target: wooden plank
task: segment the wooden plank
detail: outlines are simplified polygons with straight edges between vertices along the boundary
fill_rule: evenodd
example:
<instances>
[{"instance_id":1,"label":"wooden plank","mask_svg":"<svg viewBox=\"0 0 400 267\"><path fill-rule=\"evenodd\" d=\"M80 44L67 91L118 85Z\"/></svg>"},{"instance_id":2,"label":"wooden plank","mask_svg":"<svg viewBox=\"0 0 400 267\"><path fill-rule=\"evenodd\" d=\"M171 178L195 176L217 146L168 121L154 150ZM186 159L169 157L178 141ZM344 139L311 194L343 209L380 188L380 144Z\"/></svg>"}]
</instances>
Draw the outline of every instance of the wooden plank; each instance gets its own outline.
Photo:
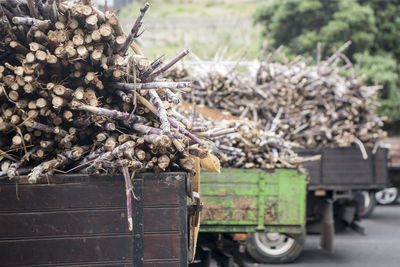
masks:
<instances>
[{"instance_id":1,"label":"wooden plank","mask_svg":"<svg viewBox=\"0 0 400 267\"><path fill-rule=\"evenodd\" d=\"M11 237L56 236L63 235L96 234L109 233L124 233L128 231L126 220L126 209L116 210L106 210L101 210L76 211L46 212L38 212L18 213L0 214L0 239ZM163 213L168 214L169 210Z\"/></svg>"},{"instance_id":2,"label":"wooden plank","mask_svg":"<svg viewBox=\"0 0 400 267\"><path fill-rule=\"evenodd\" d=\"M81 264L81 263L77 265L73 265L73 266L78 267L97 267L95 266L102 267L104 266L109 267L131 267L132 265L131 261L104 261L100 262L93 262ZM66 264L58 264L55 266L60 267L71 267L71 265L70 264L64 265ZM47 266L54 266L52 265L43 265L44 267ZM37 267L37 265L33 265L32 267Z\"/></svg>"},{"instance_id":3,"label":"wooden plank","mask_svg":"<svg viewBox=\"0 0 400 267\"><path fill-rule=\"evenodd\" d=\"M64 184L83 183L87 184L101 182L112 182L117 181L124 182L124 178L121 174L113 175L104 174L98 175L72 174L58 174L53 176L44 176L38 180L37 184ZM175 180L184 179L187 174L183 172L169 172L167 173L161 173L157 174L151 173L136 173L133 179L158 180ZM16 180L20 184L29 184L27 176L21 176L19 179L10 181L11 180L4 179L0 180L0 184L14 184Z\"/></svg>"},{"instance_id":4,"label":"wooden plank","mask_svg":"<svg viewBox=\"0 0 400 267\"><path fill-rule=\"evenodd\" d=\"M18 185L18 189L15 185L2 185L0 197L0 211L37 210L43 211L48 210L85 208L116 207L126 207L125 190L125 186L122 180L112 181L86 182L67 184L56 184ZM184 175L176 175L170 176L168 180L156 179L152 179L152 176L146 175L148 179L144 188L145 206L149 206L178 204L179 200L178 196L184 184L178 181L184 179Z\"/></svg>"},{"instance_id":5,"label":"wooden plank","mask_svg":"<svg viewBox=\"0 0 400 267\"><path fill-rule=\"evenodd\" d=\"M179 203L179 199L180 187L178 182L173 180L169 182L164 181L160 180L148 180L145 185L143 189L144 199L144 207L162 205L169 205L173 204L178 205Z\"/></svg>"},{"instance_id":6,"label":"wooden plank","mask_svg":"<svg viewBox=\"0 0 400 267\"><path fill-rule=\"evenodd\" d=\"M144 208L144 232L154 232L175 231L179 231L180 227L179 218L180 216L179 211L179 207L174 208Z\"/></svg>"},{"instance_id":7,"label":"wooden plank","mask_svg":"<svg viewBox=\"0 0 400 267\"><path fill-rule=\"evenodd\" d=\"M179 264L181 263L177 261L171 262L164 262L166 261L158 262L146 262L145 260L144 265L144 267L184 267Z\"/></svg>"},{"instance_id":8,"label":"wooden plank","mask_svg":"<svg viewBox=\"0 0 400 267\"><path fill-rule=\"evenodd\" d=\"M46 239L25 239L10 241L0 241L0 260L1 266L27 265L62 264L72 264L90 262L115 261L128 260L132 259L132 241L129 235L116 235L112 236L104 236L70 237Z\"/></svg>"},{"instance_id":9,"label":"wooden plank","mask_svg":"<svg viewBox=\"0 0 400 267\"><path fill-rule=\"evenodd\" d=\"M18 185L18 195L16 195L16 185L1 184L0 208L0 266L26 265L31 266L46 265L69 266L75 264L82 266L132 266L133 252L133 242L132 233L128 231L126 219L126 205L125 186L122 179L104 176L96 181L90 177L74 176L54 179L58 184ZM135 176L135 180L140 178L145 183L142 187L144 194L140 201L145 204L144 213L144 241L145 249L144 256L145 266L181 266L183 261L186 261L187 236L185 175L181 173L158 175L146 174Z\"/></svg>"},{"instance_id":10,"label":"wooden plank","mask_svg":"<svg viewBox=\"0 0 400 267\"><path fill-rule=\"evenodd\" d=\"M55 264L57 265L51 264L41 264L40 267L50 267L54 266L61 267L73 267L71 266L78 267L104 267L102 266L111 267L131 267L133 263L129 260L130 261L125 260L121 260L119 261L109 261L91 262L79 263L71 265L71 263L63 264ZM22 265L25 267L38 267L38 265L33 264L35 265Z\"/></svg>"},{"instance_id":11,"label":"wooden plank","mask_svg":"<svg viewBox=\"0 0 400 267\"><path fill-rule=\"evenodd\" d=\"M180 254L180 241L181 243L179 232L174 234L144 234L144 245L145 249L144 254L144 259L148 261L151 260L173 260L171 259L179 260L181 255Z\"/></svg>"},{"instance_id":12,"label":"wooden plank","mask_svg":"<svg viewBox=\"0 0 400 267\"><path fill-rule=\"evenodd\" d=\"M82 183L53 185L18 185L17 189L15 185L5 185L1 186L0 203L0 211L30 211L41 210L39 211L66 209L89 208L116 207L126 207L125 186L121 181L115 182Z\"/></svg>"}]
</instances>

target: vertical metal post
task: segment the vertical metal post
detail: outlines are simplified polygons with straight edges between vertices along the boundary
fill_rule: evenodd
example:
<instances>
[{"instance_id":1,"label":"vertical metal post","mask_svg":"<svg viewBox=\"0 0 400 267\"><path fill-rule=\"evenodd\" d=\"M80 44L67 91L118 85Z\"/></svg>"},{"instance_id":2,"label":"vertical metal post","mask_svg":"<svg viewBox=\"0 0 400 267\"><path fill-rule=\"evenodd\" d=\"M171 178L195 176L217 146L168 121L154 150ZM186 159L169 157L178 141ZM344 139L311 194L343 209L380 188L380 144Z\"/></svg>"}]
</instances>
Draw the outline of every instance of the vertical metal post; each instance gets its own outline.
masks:
<instances>
[{"instance_id":1,"label":"vertical metal post","mask_svg":"<svg viewBox=\"0 0 400 267\"><path fill-rule=\"evenodd\" d=\"M133 266L138 267L143 267L144 261L144 229L143 224L144 214L143 209L144 211L144 204L143 193L144 179L133 179L133 188L134 192L137 197L137 200L133 199L133 234Z\"/></svg>"},{"instance_id":2,"label":"vertical metal post","mask_svg":"<svg viewBox=\"0 0 400 267\"><path fill-rule=\"evenodd\" d=\"M266 185L265 176L266 175L264 172L260 172L259 174L259 178L258 183L259 183L258 190L258 221L257 230L264 230L265 228L265 215L265 183Z\"/></svg>"}]
</instances>

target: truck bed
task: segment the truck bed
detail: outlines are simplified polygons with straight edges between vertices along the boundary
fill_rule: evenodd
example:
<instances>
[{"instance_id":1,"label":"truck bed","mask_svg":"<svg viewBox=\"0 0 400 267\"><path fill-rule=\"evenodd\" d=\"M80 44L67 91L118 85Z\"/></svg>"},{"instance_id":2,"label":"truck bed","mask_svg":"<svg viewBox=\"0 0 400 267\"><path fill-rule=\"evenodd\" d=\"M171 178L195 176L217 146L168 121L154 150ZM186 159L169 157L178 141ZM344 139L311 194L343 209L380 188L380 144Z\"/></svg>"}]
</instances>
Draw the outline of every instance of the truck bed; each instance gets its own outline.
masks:
<instances>
[{"instance_id":1,"label":"truck bed","mask_svg":"<svg viewBox=\"0 0 400 267\"><path fill-rule=\"evenodd\" d=\"M248 170L242 169L223 169L220 174L205 172L201 173L202 189L202 199L204 203L200 231L205 232L253 232L257 230L271 232L296 233L302 232L305 221L306 175L300 173L296 170L286 169L277 169L269 172L261 170L252 169Z\"/></svg>"},{"instance_id":2,"label":"truck bed","mask_svg":"<svg viewBox=\"0 0 400 267\"><path fill-rule=\"evenodd\" d=\"M389 145L390 156L389 169L389 177L391 184L391 186L400 187L400 138L398 135L397 137L393 137L387 138L383 140L383 143Z\"/></svg>"},{"instance_id":3,"label":"truck bed","mask_svg":"<svg viewBox=\"0 0 400 267\"><path fill-rule=\"evenodd\" d=\"M182 173L174 173L154 174L136 174L133 183L134 191L139 200L133 200L133 232L129 232L126 216L126 207L125 184L122 176L96 176L66 175L49 177L49 183L30 185L23 182L27 179L21 179L18 185L2 180L0 190L0 266L134 266L171 267L187 265L187 210L186 175Z\"/></svg>"},{"instance_id":4,"label":"truck bed","mask_svg":"<svg viewBox=\"0 0 400 267\"><path fill-rule=\"evenodd\" d=\"M368 159L363 159L359 147L351 147L347 148L326 148L318 150L302 150L298 154L308 156L313 155L321 155L321 160L303 163L309 174L310 179L308 187L309 190L325 189L328 190L358 190L379 189L387 187L389 183L388 176L387 162L388 158L388 150L380 147L374 155L371 148L365 148L368 155Z\"/></svg>"}]
</instances>

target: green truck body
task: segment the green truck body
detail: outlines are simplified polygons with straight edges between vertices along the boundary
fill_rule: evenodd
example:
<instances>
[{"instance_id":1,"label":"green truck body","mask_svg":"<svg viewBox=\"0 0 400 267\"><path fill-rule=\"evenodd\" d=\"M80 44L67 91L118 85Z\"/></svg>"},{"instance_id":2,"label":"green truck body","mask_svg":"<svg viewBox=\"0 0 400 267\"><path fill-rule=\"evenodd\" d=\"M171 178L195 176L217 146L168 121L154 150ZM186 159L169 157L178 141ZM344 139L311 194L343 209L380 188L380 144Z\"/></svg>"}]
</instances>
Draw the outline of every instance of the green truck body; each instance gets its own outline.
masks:
<instances>
[{"instance_id":1,"label":"green truck body","mask_svg":"<svg viewBox=\"0 0 400 267\"><path fill-rule=\"evenodd\" d=\"M275 232L291 234L297 234L303 232L306 219L306 212L307 176L292 169L276 169L270 172L261 170L251 169L247 170L243 169L223 169L220 174L205 172L201 173L201 194L204 207L202 212L200 232L219 232L244 233L260 231L267 232Z\"/></svg>"}]
</instances>

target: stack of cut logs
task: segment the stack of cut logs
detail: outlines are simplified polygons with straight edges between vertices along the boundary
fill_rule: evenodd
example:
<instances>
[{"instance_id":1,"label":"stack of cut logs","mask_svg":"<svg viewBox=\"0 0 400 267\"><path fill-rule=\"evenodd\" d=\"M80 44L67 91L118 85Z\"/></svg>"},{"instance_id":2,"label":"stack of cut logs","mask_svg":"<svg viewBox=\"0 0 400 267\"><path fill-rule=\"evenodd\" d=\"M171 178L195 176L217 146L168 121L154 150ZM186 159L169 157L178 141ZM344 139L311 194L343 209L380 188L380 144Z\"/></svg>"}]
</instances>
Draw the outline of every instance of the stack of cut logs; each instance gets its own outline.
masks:
<instances>
[{"instance_id":1,"label":"stack of cut logs","mask_svg":"<svg viewBox=\"0 0 400 267\"><path fill-rule=\"evenodd\" d=\"M39 179L55 172L93 174L122 172L130 189L129 174L139 171L152 171L156 172L184 170L193 173L195 161L191 156L206 157L205 144L195 135L202 130L193 128L191 122L173 109L179 102L176 92L189 87L190 82L166 82L157 78L187 54L186 49L164 65L160 58L152 62L143 56L133 40L139 36L143 18L150 5L146 3L140 12L129 35L125 35L114 12L109 10L104 13L85 1L0 0L0 177L16 178L23 174L28 174L29 182L36 183ZM135 54L127 56L128 48L133 48Z\"/></svg>"},{"instance_id":2,"label":"stack of cut logs","mask_svg":"<svg viewBox=\"0 0 400 267\"><path fill-rule=\"evenodd\" d=\"M299 168L301 163L307 160L313 160L310 158L299 157L293 150L298 145L286 141L282 138L278 136L273 132L268 132L263 130L259 123L246 120L224 120L220 121L210 120L198 116L197 121L201 121L202 127L215 129L206 133L199 134L206 138L212 139L213 143L212 147L214 152L218 155L222 167L232 168L258 168L263 169L286 168Z\"/></svg>"},{"instance_id":3,"label":"stack of cut logs","mask_svg":"<svg viewBox=\"0 0 400 267\"><path fill-rule=\"evenodd\" d=\"M372 146L386 134L381 128L383 124L383 119L376 116L375 112L377 104L375 97L380 86L364 87L361 78L356 76L356 72L351 63L342 52L350 43L346 44L325 61L317 60L317 65L308 65L306 59L299 57L285 64L273 62L276 52L268 56L266 61L253 64L248 73L233 71L232 67L222 67L220 62L206 67L197 62L187 70L178 68L172 71L169 76L173 79L178 77L192 82L192 88L196 90L192 95L188 94L184 96L187 101L206 106L230 113L241 118L247 118L261 123L267 132L274 132L285 140L296 143L307 148L317 148L331 146L347 147L355 144ZM348 75L342 75L345 70Z\"/></svg>"}]
</instances>

